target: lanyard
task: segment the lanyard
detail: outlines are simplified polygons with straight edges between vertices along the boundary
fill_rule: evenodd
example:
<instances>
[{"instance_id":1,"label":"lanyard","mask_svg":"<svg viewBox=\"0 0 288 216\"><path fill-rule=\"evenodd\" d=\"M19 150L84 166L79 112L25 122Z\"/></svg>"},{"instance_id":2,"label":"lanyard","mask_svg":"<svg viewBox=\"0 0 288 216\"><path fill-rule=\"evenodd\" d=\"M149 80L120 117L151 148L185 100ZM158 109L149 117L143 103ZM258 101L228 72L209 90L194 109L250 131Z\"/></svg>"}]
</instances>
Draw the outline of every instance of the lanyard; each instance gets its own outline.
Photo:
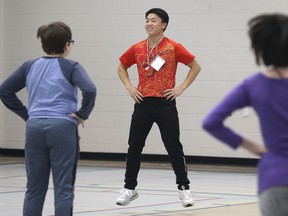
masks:
<instances>
[{"instance_id":1,"label":"lanyard","mask_svg":"<svg viewBox=\"0 0 288 216\"><path fill-rule=\"evenodd\" d=\"M161 41L164 37L164 34L153 46L150 51L149 53L149 44L148 39L150 38L147 38L147 43L146 41L147 47L146 45L147 57L147 64L150 65L149 58L150 60L150 55L151 55L154 49Z\"/></svg>"}]
</instances>

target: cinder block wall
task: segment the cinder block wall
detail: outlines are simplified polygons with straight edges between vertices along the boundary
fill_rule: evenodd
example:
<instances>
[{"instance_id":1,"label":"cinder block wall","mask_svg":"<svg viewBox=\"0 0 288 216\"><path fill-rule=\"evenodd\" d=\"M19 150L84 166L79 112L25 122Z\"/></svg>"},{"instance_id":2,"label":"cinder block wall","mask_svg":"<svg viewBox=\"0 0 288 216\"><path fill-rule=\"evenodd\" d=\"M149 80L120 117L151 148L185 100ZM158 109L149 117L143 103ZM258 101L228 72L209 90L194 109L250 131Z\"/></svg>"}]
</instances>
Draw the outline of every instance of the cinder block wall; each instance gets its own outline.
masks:
<instances>
[{"instance_id":1,"label":"cinder block wall","mask_svg":"<svg viewBox=\"0 0 288 216\"><path fill-rule=\"evenodd\" d=\"M3 60L3 54L2 49L3 51L3 0L0 0L0 80L2 83L3 71L3 63L2 58ZM3 141L4 137L3 132L4 129L3 128L4 121L3 120L4 109L2 105L0 105L0 138L0 148L1 148Z\"/></svg>"},{"instance_id":2,"label":"cinder block wall","mask_svg":"<svg viewBox=\"0 0 288 216\"><path fill-rule=\"evenodd\" d=\"M181 128L181 139L187 155L225 157L248 158L252 156L243 151L234 152L209 136L201 130L201 122L206 113L234 86L247 76L258 70L254 62L254 58L250 50L247 34L247 21L254 15L264 12L288 12L288 0L256 0L252 1L234 0L161 0L156 1L138 0L52 0L48 1L38 0L0 0L0 66L1 70L0 77L1 81L26 60L43 55L39 42L36 38L36 31L39 26L57 20L65 21L72 29L75 44L69 58L79 61L86 69L98 88L98 95L95 109L85 127L80 129L82 152L126 153L131 114L133 110L133 102L118 77L116 69L119 63L118 58L129 46L147 37L144 29L145 19L144 15L147 10L153 7L160 7L166 10L170 16L170 21L165 35L176 41L180 42L194 54L202 67L202 72L193 84L182 96L177 99ZM0 148L9 149L23 149L25 124L22 120L0 105ZM249 109L249 116L244 118L241 110L235 113L226 122L246 136L261 142L258 125L258 121L253 110ZM154 125L148 138L144 153L149 154L166 154L160 136L158 128ZM179 64L177 78L179 84L184 79L189 69ZM136 67L129 69L131 78L136 86L137 73ZM19 92L21 97L26 102L26 90Z\"/></svg>"}]
</instances>

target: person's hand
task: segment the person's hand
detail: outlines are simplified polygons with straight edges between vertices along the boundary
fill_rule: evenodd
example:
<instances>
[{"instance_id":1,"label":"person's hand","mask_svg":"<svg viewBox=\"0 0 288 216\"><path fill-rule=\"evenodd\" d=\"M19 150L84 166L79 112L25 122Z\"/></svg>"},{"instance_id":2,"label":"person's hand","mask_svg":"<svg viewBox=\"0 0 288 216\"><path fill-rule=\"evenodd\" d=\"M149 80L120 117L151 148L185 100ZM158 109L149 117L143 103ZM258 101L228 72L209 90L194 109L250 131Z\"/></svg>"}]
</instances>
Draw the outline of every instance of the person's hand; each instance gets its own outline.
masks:
<instances>
[{"instance_id":1,"label":"person's hand","mask_svg":"<svg viewBox=\"0 0 288 216\"><path fill-rule=\"evenodd\" d=\"M143 96L139 90L135 87L133 86L128 87L126 88L128 91L130 95L133 99L135 102L140 103L142 100L143 102Z\"/></svg>"},{"instance_id":2,"label":"person's hand","mask_svg":"<svg viewBox=\"0 0 288 216\"><path fill-rule=\"evenodd\" d=\"M163 96L168 100L170 99L171 101L175 99L175 98L179 96L184 92L184 88L180 87L176 87L174 88L165 90L163 93Z\"/></svg>"},{"instance_id":3,"label":"person's hand","mask_svg":"<svg viewBox=\"0 0 288 216\"><path fill-rule=\"evenodd\" d=\"M261 156L266 153L268 152L268 150L265 146L258 144L255 143L249 140L245 139L244 139L241 144L240 146L242 147L251 153L257 156Z\"/></svg>"},{"instance_id":4,"label":"person's hand","mask_svg":"<svg viewBox=\"0 0 288 216\"><path fill-rule=\"evenodd\" d=\"M81 127L84 128L84 124L85 120L79 117L74 113L67 115L69 116L76 119L78 123L78 125L79 125L83 126Z\"/></svg>"}]
</instances>

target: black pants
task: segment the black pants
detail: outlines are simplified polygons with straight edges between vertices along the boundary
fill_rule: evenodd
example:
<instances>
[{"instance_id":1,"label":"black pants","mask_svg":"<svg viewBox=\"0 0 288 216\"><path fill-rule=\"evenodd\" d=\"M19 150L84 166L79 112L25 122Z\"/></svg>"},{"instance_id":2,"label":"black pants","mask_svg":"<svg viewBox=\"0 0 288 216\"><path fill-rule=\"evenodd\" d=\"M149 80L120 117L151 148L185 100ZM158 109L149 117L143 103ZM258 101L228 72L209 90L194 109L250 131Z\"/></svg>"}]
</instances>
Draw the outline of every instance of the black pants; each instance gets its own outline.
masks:
<instances>
[{"instance_id":1,"label":"black pants","mask_svg":"<svg viewBox=\"0 0 288 216\"><path fill-rule=\"evenodd\" d=\"M137 178L140 167L142 151L145 145L145 141L151 129L154 122L157 124L160 130L162 140L169 155L171 160L172 166L176 176L176 184L178 185L178 189L186 188L184 189L189 189L189 185L190 181L187 177L187 169L182 145L179 139L180 134L178 114L175 101L172 102L162 98L146 98L139 104L135 104L131 122L129 138L128 144L129 144L128 152L126 162L125 184L124 187L128 189L134 189L137 185Z\"/></svg>"}]
</instances>

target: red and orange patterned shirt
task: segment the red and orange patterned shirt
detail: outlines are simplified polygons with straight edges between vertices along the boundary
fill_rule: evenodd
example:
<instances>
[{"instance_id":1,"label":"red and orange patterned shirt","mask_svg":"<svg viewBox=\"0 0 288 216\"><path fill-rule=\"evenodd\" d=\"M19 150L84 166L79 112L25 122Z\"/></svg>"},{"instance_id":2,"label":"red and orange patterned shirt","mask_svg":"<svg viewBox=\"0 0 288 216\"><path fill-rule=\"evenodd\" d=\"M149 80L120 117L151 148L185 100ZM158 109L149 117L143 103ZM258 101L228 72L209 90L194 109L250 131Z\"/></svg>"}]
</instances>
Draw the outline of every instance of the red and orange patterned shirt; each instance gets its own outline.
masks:
<instances>
[{"instance_id":1,"label":"red and orange patterned shirt","mask_svg":"<svg viewBox=\"0 0 288 216\"><path fill-rule=\"evenodd\" d=\"M122 64L128 68L135 64L137 65L139 80L138 89L144 97L163 97L163 91L167 89L174 88L176 75L177 63L180 62L186 65L193 61L196 57L188 51L180 44L165 37L153 50L147 45L147 40L144 40L131 46L119 59ZM152 67L148 65L159 55L165 62L163 66L157 71Z\"/></svg>"}]
</instances>

